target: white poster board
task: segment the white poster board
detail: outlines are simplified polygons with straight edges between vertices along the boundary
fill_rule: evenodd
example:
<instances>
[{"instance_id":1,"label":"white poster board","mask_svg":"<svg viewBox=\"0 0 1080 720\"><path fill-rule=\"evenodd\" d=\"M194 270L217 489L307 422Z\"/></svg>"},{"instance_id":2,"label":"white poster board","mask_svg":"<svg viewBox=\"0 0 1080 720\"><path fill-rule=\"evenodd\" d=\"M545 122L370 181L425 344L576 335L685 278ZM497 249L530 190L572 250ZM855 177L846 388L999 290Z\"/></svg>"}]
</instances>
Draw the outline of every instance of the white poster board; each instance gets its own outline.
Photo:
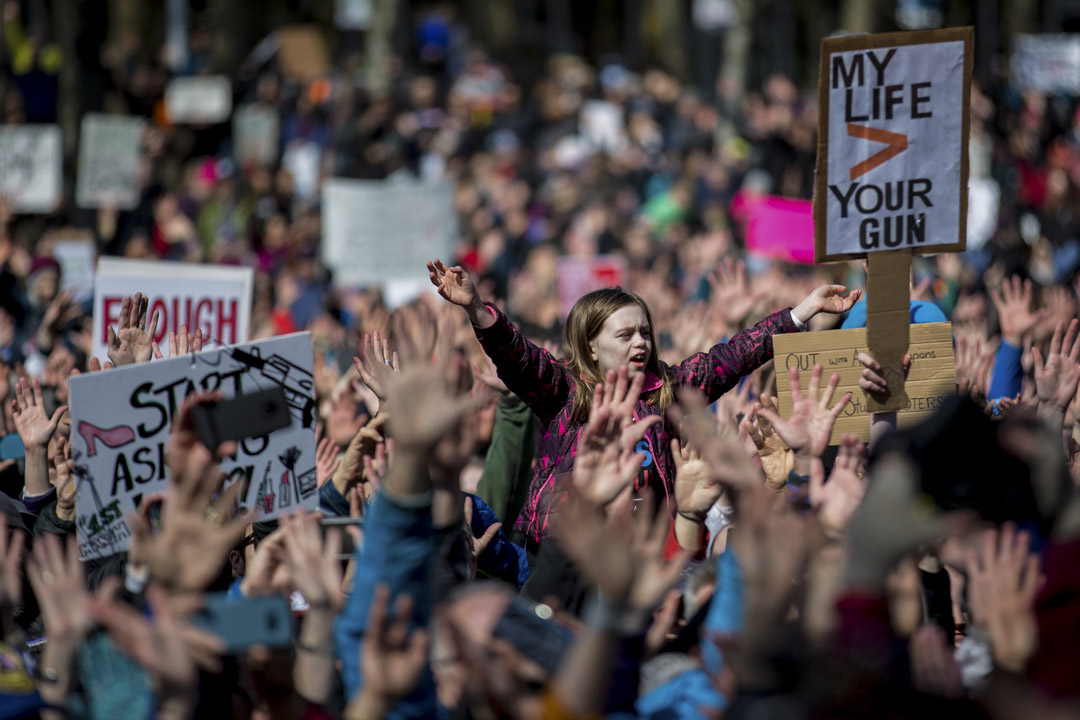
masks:
<instances>
[{"instance_id":1,"label":"white poster board","mask_svg":"<svg viewBox=\"0 0 1080 720\"><path fill-rule=\"evenodd\" d=\"M372 22L373 12L373 5L372 0L335 0L335 25L342 30L367 30Z\"/></svg>"},{"instance_id":2,"label":"white poster board","mask_svg":"<svg viewBox=\"0 0 1080 720\"><path fill-rule=\"evenodd\" d=\"M829 38L823 42L820 94L822 131L819 140L815 217L816 262L864 256L872 252L909 248L918 253L962 250L965 246L967 189L967 147L972 34L969 27L937 31Z\"/></svg>"},{"instance_id":3,"label":"white poster board","mask_svg":"<svg viewBox=\"0 0 1080 720\"><path fill-rule=\"evenodd\" d=\"M166 113L170 121L176 123L205 124L222 122L227 119L232 109L232 87L228 77L219 75L176 78L167 85L165 96Z\"/></svg>"},{"instance_id":4,"label":"white poster board","mask_svg":"<svg viewBox=\"0 0 1080 720\"><path fill-rule=\"evenodd\" d=\"M154 311L160 312L156 338L163 353L168 354L168 332L178 332L181 324L186 325L191 333L201 327L206 349L221 344L229 346L246 341L249 337L253 276L252 268L177 263L164 261L139 261L114 258L100 258L95 277L93 315L93 355L103 361L107 359L107 325L116 327L123 298L141 292L149 297L147 325Z\"/></svg>"},{"instance_id":5,"label":"white poster board","mask_svg":"<svg viewBox=\"0 0 1080 720\"><path fill-rule=\"evenodd\" d=\"M89 232L78 232L60 236L54 242L52 248L53 256L61 266L61 289L71 291L78 302L85 303L93 299L96 255L96 247ZM75 237L80 234L84 237Z\"/></svg>"},{"instance_id":6,"label":"white poster board","mask_svg":"<svg viewBox=\"0 0 1080 720\"><path fill-rule=\"evenodd\" d=\"M86 208L111 207L118 210L130 210L137 205L140 197L139 168L146 122L142 118L97 114L88 114L83 117L81 128L76 196L77 205Z\"/></svg>"},{"instance_id":7,"label":"white poster board","mask_svg":"<svg viewBox=\"0 0 1080 720\"><path fill-rule=\"evenodd\" d=\"M201 389L219 390L228 398L278 386L284 387L290 407L291 425L268 435L241 440L236 457L225 459L220 466L230 482L244 481L241 506L250 510L253 523L303 509L314 510L318 504L315 459L315 408L310 334L304 332L163 361L157 361L73 377L70 386L71 425L76 485L76 521L81 560L96 558L126 550L130 533L123 514L134 511L144 494L167 491L170 486L166 458L171 426L186 396Z\"/></svg>"},{"instance_id":8,"label":"white poster board","mask_svg":"<svg viewBox=\"0 0 1080 720\"><path fill-rule=\"evenodd\" d=\"M324 183L322 194L323 231L322 260L333 270L335 283L341 286L381 286L394 281L426 278L425 262L435 258L450 259L458 236L451 183L443 181L436 183L394 183L333 178Z\"/></svg>"},{"instance_id":9,"label":"white poster board","mask_svg":"<svg viewBox=\"0 0 1080 720\"><path fill-rule=\"evenodd\" d=\"M1080 34L1015 34L1013 38L1010 64L1013 81L1018 87L1048 94L1062 92L1074 95L1080 94Z\"/></svg>"},{"instance_id":10,"label":"white poster board","mask_svg":"<svg viewBox=\"0 0 1080 720\"><path fill-rule=\"evenodd\" d=\"M17 213L50 213L61 202L63 150L61 128L57 125L0 126L0 194L9 204L11 211Z\"/></svg>"},{"instance_id":11,"label":"white poster board","mask_svg":"<svg viewBox=\"0 0 1080 720\"><path fill-rule=\"evenodd\" d=\"M237 165L244 167L250 164L269 166L276 162L279 148L279 117L274 109L262 105L250 104L239 107L233 117L233 154Z\"/></svg>"}]
</instances>

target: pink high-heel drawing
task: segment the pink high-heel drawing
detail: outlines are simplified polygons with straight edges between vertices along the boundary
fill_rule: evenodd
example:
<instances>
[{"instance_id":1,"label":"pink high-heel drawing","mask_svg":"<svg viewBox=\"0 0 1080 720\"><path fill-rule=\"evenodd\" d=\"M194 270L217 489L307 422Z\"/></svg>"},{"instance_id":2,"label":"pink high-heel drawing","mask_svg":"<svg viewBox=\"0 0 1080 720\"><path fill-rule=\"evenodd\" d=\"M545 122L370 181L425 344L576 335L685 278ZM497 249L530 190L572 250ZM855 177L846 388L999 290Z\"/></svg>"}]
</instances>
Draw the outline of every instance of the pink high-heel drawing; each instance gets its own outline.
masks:
<instances>
[{"instance_id":1,"label":"pink high-heel drawing","mask_svg":"<svg viewBox=\"0 0 1080 720\"><path fill-rule=\"evenodd\" d=\"M77 428L78 433L82 436L87 448L87 454L90 458L96 455L96 440L100 440L109 448L118 448L133 442L136 437L135 432L131 427L122 425L106 429L97 427L85 421L80 421Z\"/></svg>"}]
</instances>

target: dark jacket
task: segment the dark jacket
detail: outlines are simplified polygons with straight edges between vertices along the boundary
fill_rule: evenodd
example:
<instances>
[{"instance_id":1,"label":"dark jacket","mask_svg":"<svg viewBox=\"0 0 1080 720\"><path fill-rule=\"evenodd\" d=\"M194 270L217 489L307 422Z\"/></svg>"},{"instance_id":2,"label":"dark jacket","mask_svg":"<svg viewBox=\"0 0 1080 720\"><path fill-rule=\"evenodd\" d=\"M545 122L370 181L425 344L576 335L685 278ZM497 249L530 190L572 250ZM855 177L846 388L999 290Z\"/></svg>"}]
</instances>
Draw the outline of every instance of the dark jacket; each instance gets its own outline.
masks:
<instances>
[{"instance_id":1,"label":"dark jacket","mask_svg":"<svg viewBox=\"0 0 1080 720\"><path fill-rule=\"evenodd\" d=\"M573 394L577 387L566 364L528 341L500 311L489 305L496 318L495 323L486 329L474 328L478 340L497 368L499 376L511 391L527 403L540 420L542 433L537 450L537 459L527 500L513 528L529 541L539 542L546 537L554 511L571 476L578 436L584 425L573 420ZM677 366L667 366L676 387L694 387L703 392L711 403L737 384L740 379L773 357L772 335L797 331L788 308L767 317L753 327L738 333L727 343L718 343L707 352L695 354ZM674 488L675 471L669 448L671 440L677 436L676 430L659 407L640 400L635 409L635 419L659 413L664 418L663 422L650 428L645 437L648 454L654 460L667 497L669 511L675 513ZM660 379L650 375L646 380L643 394L660 387Z\"/></svg>"}]
</instances>

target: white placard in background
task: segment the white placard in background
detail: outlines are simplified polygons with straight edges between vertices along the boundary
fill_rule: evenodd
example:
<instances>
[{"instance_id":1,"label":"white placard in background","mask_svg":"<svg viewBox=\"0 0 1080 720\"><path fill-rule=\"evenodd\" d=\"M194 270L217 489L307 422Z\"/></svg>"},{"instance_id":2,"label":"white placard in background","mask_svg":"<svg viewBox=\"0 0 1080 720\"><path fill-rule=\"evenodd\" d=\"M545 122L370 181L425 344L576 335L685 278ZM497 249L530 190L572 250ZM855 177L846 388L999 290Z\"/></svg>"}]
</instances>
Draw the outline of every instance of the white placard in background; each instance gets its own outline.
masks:
<instances>
[{"instance_id":1,"label":"white placard in background","mask_svg":"<svg viewBox=\"0 0 1080 720\"><path fill-rule=\"evenodd\" d=\"M86 114L82 121L80 140L76 200L79 207L94 208L108 206L118 210L130 210L137 205L140 197L139 176L139 164L142 153L142 140L147 122L141 118L91 114Z\"/></svg>"},{"instance_id":2,"label":"white placard in background","mask_svg":"<svg viewBox=\"0 0 1080 720\"><path fill-rule=\"evenodd\" d=\"M7 200L14 213L44 213L53 211L61 201L63 152L61 128L57 125L0 126L0 195Z\"/></svg>"},{"instance_id":3,"label":"white placard in background","mask_svg":"<svg viewBox=\"0 0 1080 720\"><path fill-rule=\"evenodd\" d=\"M164 261L138 261L113 258L100 258L95 278L93 316L93 355L103 361L107 358L107 325L116 326L124 296L141 292L149 296L147 324L156 309L161 315L155 337L164 354L168 354L168 331L177 332L182 323L193 333L197 327L202 329L206 348L214 347L220 342L229 346L246 341L249 337L253 276L252 268L177 263Z\"/></svg>"},{"instance_id":4,"label":"white placard in background","mask_svg":"<svg viewBox=\"0 0 1080 720\"><path fill-rule=\"evenodd\" d=\"M171 81L166 89L165 100L166 112L170 121L176 123L202 124L222 122L228 118L232 108L232 88L229 78L225 76L198 76L177 78Z\"/></svg>"}]
</instances>

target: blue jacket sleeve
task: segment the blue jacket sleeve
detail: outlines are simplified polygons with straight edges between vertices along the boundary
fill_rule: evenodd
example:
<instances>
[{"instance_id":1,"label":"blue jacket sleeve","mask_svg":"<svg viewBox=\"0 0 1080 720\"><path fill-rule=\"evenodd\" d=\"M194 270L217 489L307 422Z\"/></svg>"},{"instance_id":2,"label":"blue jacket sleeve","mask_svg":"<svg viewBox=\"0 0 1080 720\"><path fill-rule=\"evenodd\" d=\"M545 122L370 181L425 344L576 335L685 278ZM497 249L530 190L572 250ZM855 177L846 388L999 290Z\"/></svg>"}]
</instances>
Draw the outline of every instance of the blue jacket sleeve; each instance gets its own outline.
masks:
<instances>
[{"instance_id":1,"label":"blue jacket sleeve","mask_svg":"<svg viewBox=\"0 0 1080 720\"><path fill-rule=\"evenodd\" d=\"M717 586L702 631L702 657L705 671L714 678L723 670L723 657L719 647L710 639L714 633L725 634L741 633L744 625L743 584L742 572L733 551L729 548L717 559Z\"/></svg>"},{"instance_id":2,"label":"blue jacket sleeve","mask_svg":"<svg viewBox=\"0 0 1080 720\"><path fill-rule=\"evenodd\" d=\"M1002 340L997 349L992 377L987 399L995 400L1005 397L1013 398L1021 392L1023 373L1021 361L1023 349L1010 344Z\"/></svg>"},{"instance_id":3,"label":"blue jacket sleeve","mask_svg":"<svg viewBox=\"0 0 1080 720\"><path fill-rule=\"evenodd\" d=\"M477 571L487 576L503 580L508 583L513 584L519 589L526 583L530 573L525 549L509 541L501 527L487 548L477 559ZM491 525L500 521L489 505L477 495L465 494L472 498L474 513L469 523L474 537L481 537Z\"/></svg>"},{"instance_id":4,"label":"blue jacket sleeve","mask_svg":"<svg viewBox=\"0 0 1080 720\"><path fill-rule=\"evenodd\" d=\"M349 500L340 493L332 481L328 481L319 490L319 497L318 501L319 507L327 516L334 517L349 517L350 511Z\"/></svg>"},{"instance_id":5,"label":"blue jacket sleeve","mask_svg":"<svg viewBox=\"0 0 1080 720\"><path fill-rule=\"evenodd\" d=\"M379 493L366 516L363 548L358 550L354 583L344 609L335 624L335 642L347 698L354 696L363 684L360 652L375 587L381 583L389 587L392 607L397 596L404 593L414 598L413 627L427 627L431 612L431 601L428 582L428 561L436 555L436 536L432 528L430 499L424 505L411 506ZM432 674L427 669L417 689L398 703L390 714L391 718L432 718L438 713Z\"/></svg>"},{"instance_id":6,"label":"blue jacket sleeve","mask_svg":"<svg viewBox=\"0 0 1080 720\"><path fill-rule=\"evenodd\" d=\"M727 707L728 701L726 697L715 689L708 674L700 669L694 669L680 674L663 684L638 698L635 708L637 718L661 720L688 720L702 717L702 708L722 710Z\"/></svg>"}]
</instances>

